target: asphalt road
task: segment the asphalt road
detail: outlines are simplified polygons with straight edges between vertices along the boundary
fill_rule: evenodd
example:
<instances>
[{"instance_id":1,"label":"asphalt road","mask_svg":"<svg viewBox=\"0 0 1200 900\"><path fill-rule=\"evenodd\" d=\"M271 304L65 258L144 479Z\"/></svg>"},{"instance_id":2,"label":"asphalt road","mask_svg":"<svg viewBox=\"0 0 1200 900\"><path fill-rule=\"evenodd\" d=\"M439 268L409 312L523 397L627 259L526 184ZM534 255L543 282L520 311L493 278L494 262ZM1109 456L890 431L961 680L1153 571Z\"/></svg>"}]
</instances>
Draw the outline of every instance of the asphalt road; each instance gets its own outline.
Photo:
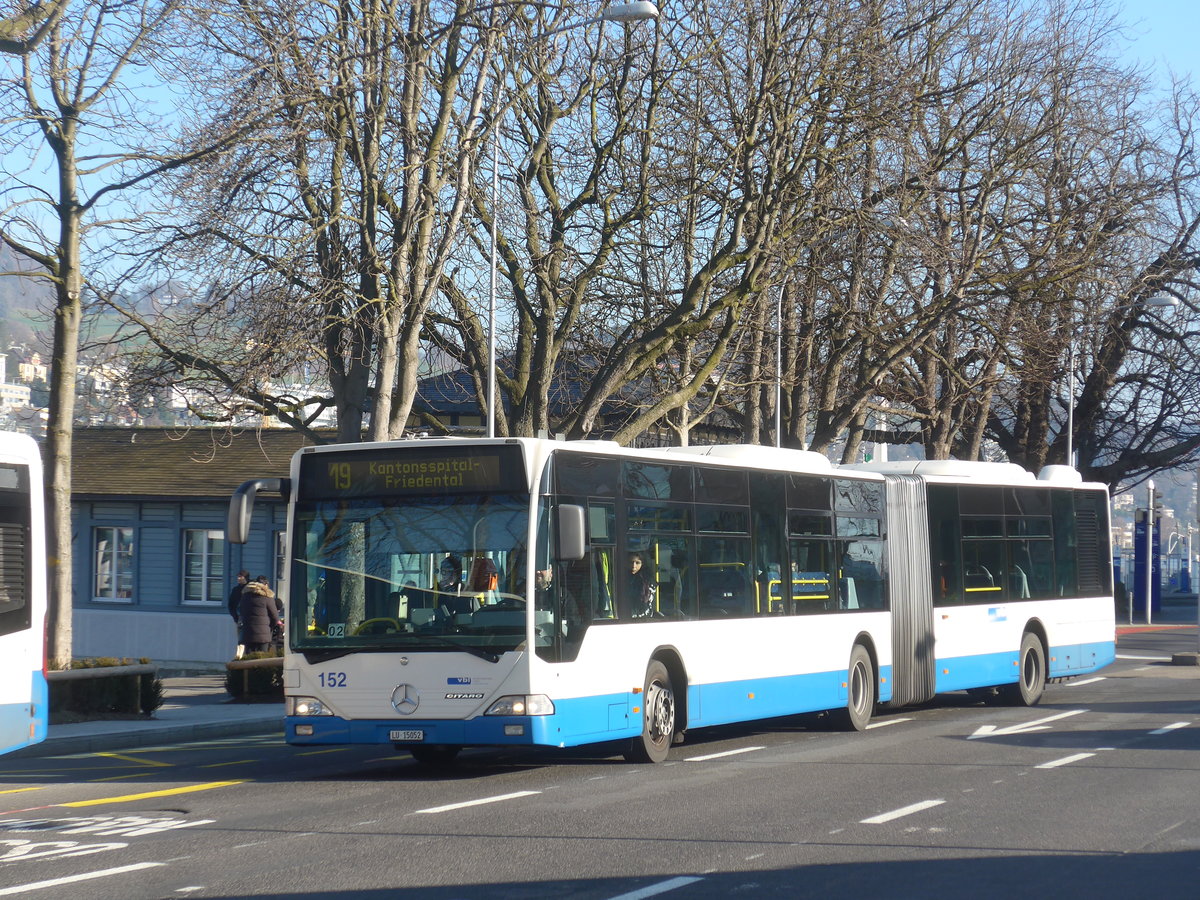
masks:
<instances>
[{"instance_id":1,"label":"asphalt road","mask_svg":"<svg viewBox=\"0 0 1200 900\"><path fill-rule=\"evenodd\" d=\"M821 719L797 718L692 733L662 766L627 765L615 751L508 753L469 750L449 772L430 772L390 748L305 750L265 737L66 757L0 760L0 897L63 898L293 897L304 898L521 898L872 897L1195 896L1200 876L1200 668L1169 665L1172 651L1196 648L1195 630L1124 635L1117 664L1097 676L1051 687L1036 709L988 707L954 694L920 709L883 713L863 735L824 730Z\"/></svg>"}]
</instances>

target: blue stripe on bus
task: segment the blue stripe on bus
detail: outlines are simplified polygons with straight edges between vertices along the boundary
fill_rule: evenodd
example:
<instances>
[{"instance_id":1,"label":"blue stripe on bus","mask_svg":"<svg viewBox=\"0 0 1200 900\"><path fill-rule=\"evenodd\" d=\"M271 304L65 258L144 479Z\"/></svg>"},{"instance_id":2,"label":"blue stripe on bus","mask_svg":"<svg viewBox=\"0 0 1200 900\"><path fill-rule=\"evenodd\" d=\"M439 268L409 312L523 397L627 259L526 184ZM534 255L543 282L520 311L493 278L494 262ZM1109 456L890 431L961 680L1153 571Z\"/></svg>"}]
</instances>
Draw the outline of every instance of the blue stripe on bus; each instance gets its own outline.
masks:
<instances>
[{"instance_id":1,"label":"blue stripe on bus","mask_svg":"<svg viewBox=\"0 0 1200 900\"><path fill-rule=\"evenodd\" d=\"M31 673L31 703L22 703L0 704L0 754L44 740L47 734L48 716L48 686L44 675L40 669ZM32 736L30 729L31 720L33 724Z\"/></svg>"},{"instance_id":2,"label":"blue stripe on bus","mask_svg":"<svg viewBox=\"0 0 1200 900\"><path fill-rule=\"evenodd\" d=\"M287 742L296 744L389 744L392 730L421 731L427 744L571 746L636 737L642 730L641 695L623 693L556 700L554 715L531 717L477 717L466 720L371 720L347 721L338 717L286 717ZM836 671L693 686L688 688L688 726L701 727L843 707L846 703L846 671ZM881 701L891 698L891 668L884 667L880 689ZM294 729L297 724L312 725L312 736L297 736ZM504 725L524 725L523 735L505 734Z\"/></svg>"},{"instance_id":3,"label":"blue stripe on bus","mask_svg":"<svg viewBox=\"0 0 1200 900\"><path fill-rule=\"evenodd\" d=\"M692 686L689 690L689 727L696 727L725 724L742 721L790 715L800 713L842 708L847 704L846 672L842 670ZM880 673L881 683L877 686L881 703L892 698L892 667L884 667Z\"/></svg>"},{"instance_id":4,"label":"blue stripe on bus","mask_svg":"<svg viewBox=\"0 0 1200 900\"><path fill-rule=\"evenodd\" d=\"M1016 683L1018 672L1018 650L953 658L938 658L936 665L936 689L937 693L1004 684ZM1111 642L1095 642L1081 645L1061 645L1051 649L1047 666L1047 678L1064 677L1088 673L1108 665L1115 661L1115 644Z\"/></svg>"}]
</instances>

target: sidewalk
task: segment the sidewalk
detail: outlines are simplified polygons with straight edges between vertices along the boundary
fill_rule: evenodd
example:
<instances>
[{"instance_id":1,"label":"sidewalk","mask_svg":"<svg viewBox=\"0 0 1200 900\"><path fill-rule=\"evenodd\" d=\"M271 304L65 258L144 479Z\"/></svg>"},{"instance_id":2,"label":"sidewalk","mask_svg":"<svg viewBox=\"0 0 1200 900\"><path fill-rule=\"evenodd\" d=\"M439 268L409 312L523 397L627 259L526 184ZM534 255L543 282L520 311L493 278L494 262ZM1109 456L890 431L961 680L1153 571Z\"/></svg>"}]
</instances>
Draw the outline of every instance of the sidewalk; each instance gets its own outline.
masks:
<instances>
[{"instance_id":1,"label":"sidewalk","mask_svg":"<svg viewBox=\"0 0 1200 900\"><path fill-rule=\"evenodd\" d=\"M37 757L76 753L118 750L239 735L278 733L282 742L283 703L232 703L225 689L223 675L162 678L165 700L152 719L93 721L49 726L47 740L40 744L12 753L9 757Z\"/></svg>"}]
</instances>

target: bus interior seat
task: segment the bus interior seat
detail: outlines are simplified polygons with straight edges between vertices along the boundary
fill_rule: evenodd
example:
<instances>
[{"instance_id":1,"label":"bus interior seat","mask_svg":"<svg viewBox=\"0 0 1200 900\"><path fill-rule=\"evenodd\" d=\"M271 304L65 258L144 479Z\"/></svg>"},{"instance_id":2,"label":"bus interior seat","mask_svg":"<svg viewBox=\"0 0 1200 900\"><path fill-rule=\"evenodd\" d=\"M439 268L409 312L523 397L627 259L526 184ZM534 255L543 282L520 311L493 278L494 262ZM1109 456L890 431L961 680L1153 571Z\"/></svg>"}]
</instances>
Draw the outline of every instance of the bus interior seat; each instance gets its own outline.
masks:
<instances>
[{"instance_id":1,"label":"bus interior seat","mask_svg":"<svg viewBox=\"0 0 1200 900\"><path fill-rule=\"evenodd\" d=\"M477 593L485 593L497 590L499 579L499 575L495 563L490 559L483 557L476 557L472 563L468 582L470 591Z\"/></svg>"},{"instance_id":2,"label":"bus interior seat","mask_svg":"<svg viewBox=\"0 0 1200 900\"><path fill-rule=\"evenodd\" d=\"M850 609L852 610L860 608L855 581L854 577L845 577L839 580L840 591L842 599L842 609Z\"/></svg>"},{"instance_id":3,"label":"bus interior seat","mask_svg":"<svg viewBox=\"0 0 1200 900\"><path fill-rule=\"evenodd\" d=\"M1028 578L1024 570L1019 565L1013 565L1009 571L1009 580L1010 596L1021 599L1030 599L1030 594Z\"/></svg>"},{"instance_id":4,"label":"bus interior seat","mask_svg":"<svg viewBox=\"0 0 1200 900\"><path fill-rule=\"evenodd\" d=\"M967 568L964 578L964 587L967 589L991 588L996 585L989 570L981 566L973 566Z\"/></svg>"},{"instance_id":5,"label":"bus interior seat","mask_svg":"<svg viewBox=\"0 0 1200 900\"><path fill-rule=\"evenodd\" d=\"M718 615L727 615L738 616L746 614L749 595L745 579L736 567L724 566L704 578L704 605L722 610Z\"/></svg>"}]
</instances>

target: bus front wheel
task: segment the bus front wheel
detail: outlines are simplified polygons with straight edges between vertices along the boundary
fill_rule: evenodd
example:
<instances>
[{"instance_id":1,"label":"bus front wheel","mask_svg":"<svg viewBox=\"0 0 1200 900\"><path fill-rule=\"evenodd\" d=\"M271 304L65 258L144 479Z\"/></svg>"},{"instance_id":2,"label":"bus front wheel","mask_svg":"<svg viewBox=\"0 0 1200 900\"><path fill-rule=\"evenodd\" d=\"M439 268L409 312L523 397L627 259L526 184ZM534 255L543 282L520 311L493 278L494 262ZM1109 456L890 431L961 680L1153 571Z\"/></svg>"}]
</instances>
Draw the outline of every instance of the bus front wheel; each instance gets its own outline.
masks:
<instances>
[{"instance_id":1,"label":"bus front wheel","mask_svg":"<svg viewBox=\"0 0 1200 900\"><path fill-rule=\"evenodd\" d=\"M675 725L675 706L674 691L670 676L665 666L659 660L651 660L646 673L643 694L643 723L641 736L633 739L624 755L629 762L658 763L665 761L674 737Z\"/></svg>"},{"instance_id":2,"label":"bus front wheel","mask_svg":"<svg viewBox=\"0 0 1200 900\"><path fill-rule=\"evenodd\" d=\"M846 708L835 713L835 718L840 726L846 730L863 731L869 723L875 706L875 676L874 667L869 652L860 644L856 644L852 651L848 668L847 691L848 695Z\"/></svg>"},{"instance_id":3,"label":"bus front wheel","mask_svg":"<svg viewBox=\"0 0 1200 900\"><path fill-rule=\"evenodd\" d=\"M1046 677L1046 669L1045 652L1040 639L1033 632L1025 632L1020 647L1018 662L1019 669L1017 683L1000 687L1000 697L1010 705L1033 706L1039 702L1045 689Z\"/></svg>"}]
</instances>

